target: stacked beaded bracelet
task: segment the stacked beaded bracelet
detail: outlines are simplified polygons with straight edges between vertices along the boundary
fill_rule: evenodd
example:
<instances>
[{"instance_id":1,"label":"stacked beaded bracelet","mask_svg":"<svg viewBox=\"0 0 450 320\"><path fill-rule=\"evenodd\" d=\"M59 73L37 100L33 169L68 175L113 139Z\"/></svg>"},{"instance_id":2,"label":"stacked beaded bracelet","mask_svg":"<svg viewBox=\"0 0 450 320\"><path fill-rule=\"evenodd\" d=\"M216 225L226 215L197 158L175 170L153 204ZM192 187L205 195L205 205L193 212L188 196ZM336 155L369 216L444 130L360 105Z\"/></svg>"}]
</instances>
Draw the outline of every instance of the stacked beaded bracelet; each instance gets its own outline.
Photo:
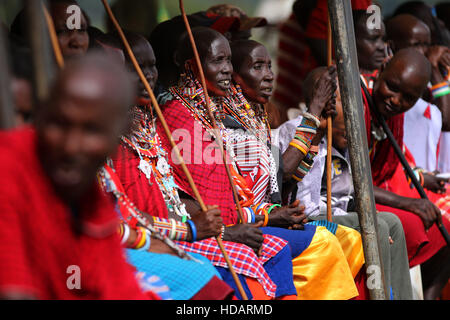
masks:
<instances>
[{"instance_id":1,"label":"stacked beaded bracelet","mask_svg":"<svg viewBox=\"0 0 450 320\"><path fill-rule=\"evenodd\" d=\"M150 246L151 242L151 235L150 231L146 229L141 227L137 227L135 230L137 234L135 240L131 245L127 245L127 248L143 250L147 250Z\"/></svg>"},{"instance_id":2,"label":"stacked beaded bracelet","mask_svg":"<svg viewBox=\"0 0 450 320\"><path fill-rule=\"evenodd\" d=\"M293 175L292 178L298 181L301 182L306 174L310 171L313 165L314 159L318 152L318 147L316 146L311 146L310 150L309 151L304 158L300 163Z\"/></svg>"},{"instance_id":3,"label":"stacked beaded bracelet","mask_svg":"<svg viewBox=\"0 0 450 320\"><path fill-rule=\"evenodd\" d=\"M190 226L192 237L191 242L195 242L197 239L197 232L196 227L193 221L191 220L187 220L186 223Z\"/></svg>"},{"instance_id":4,"label":"stacked beaded bracelet","mask_svg":"<svg viewBox=\"0 0 450 320\"><path fill-rule=\"evenodd\" d=\"M450 94L450 87L447 81L445 81L438 84L432 86L430 90L431 90L431 93L434 99L436 99L444 96Z\"/></svg>"},{"instance_id":5,"label":"stacked beaded bracelet","mask_svg":"<svg viewBox=\"0 0 450 320\"><path fill-rule=\"evenodd\" d=\"M130 235L130 227L125 223L121 222L119 226L119 235L121 239L121 244L123 245L127 242Z\"/></svg>"},{"instance_id":6,"label":"stacked beaded bracelet","mask_svg":"<svg viewBox=\"0 0 450 320\"><path fill-rule=\"evenodd\" d=\"M222 241L224 236L225 230L225 225L222 225L221 232L221 236L220 237Z\"/></svg>"},{"instance_id":7,"label":"stacked beaded bracelet","mask_svg":"<svg viewBox=\"0 0 450 320\"><path fill-rule=\"evenodd\" d=\"M173 219L168 220L166 219L161 219L157 217L153 217L153 224L154 228L167 237L172 240L183 241L187 241L188 237L188 229L187 224L180 221L177 221Z\"/></svg>"},{"instance_id":8,"label":"stacked beaded bracelet","mask_svg":"<svg viewBox=\"0 0 450 320\"><path fill-rule=\"evenodd\" d=\"M309 113L305 113L300 124L296 129L294 137L289 145L296 148L305 155L307 154L310 148L312 140L316 134L318 128L320 124L319 118Z\"/></svg>"}]
</instances>

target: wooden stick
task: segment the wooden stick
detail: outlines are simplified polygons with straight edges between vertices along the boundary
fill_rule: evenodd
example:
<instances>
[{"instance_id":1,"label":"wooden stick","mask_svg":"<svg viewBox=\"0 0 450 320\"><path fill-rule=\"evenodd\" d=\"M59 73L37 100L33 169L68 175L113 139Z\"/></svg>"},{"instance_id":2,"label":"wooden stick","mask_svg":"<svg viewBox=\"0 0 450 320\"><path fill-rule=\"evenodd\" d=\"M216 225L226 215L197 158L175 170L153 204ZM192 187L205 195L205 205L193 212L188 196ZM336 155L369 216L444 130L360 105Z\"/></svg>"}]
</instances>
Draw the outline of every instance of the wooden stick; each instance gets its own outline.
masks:
<instances>
[{"instance_id":1,"label":"wooden stick","mask_svg":"<svg viewBox=\"0 0 450 320\"><path fill-rule=\"evenodd\" d=\"M64 60L58 40L53 20L47 9L43 3L42 4L43 11L45 16L48 29L52 46L55 57L59 68L62 69L64 68Z\"/></svg>"},{"instance_id":2,"label":"wooden stick","mask_svg":"<svg viewBox=\"0 0 450 320\"><path fill-rule=\"evenodd\" d=\"M216 140L219 145L219 149L221 153L223 161L226 171L232 190L233 195L241 222L245 223L244 217L241 206L239 200L238 193L234 184L230 169L228 166L223 144L222 138L213 114L209 106L210 99L208 94L205 77L198 52L192 32L184 7L183 0L179 0L179 4L182 17L189 37L196 62L199 72L201 82L205 96L205 106L208 112L209 117L213 126L213 130ZM233 269L231 269L231 272L239 291L241 295L244 300L249 300L238 278Z\"/></svg>"},{"instance_id":3,"label":"wooden stick","mask_svg":"<svg viewBox=\"0 0 450 320\"><path fill-rule=\"evenodd\" d=\"M203 70L198 52L192 32L184 9L183 0L179 0L180 9L184 22L191 44L196 62L199 72L201 82L205 96L205 106L207 110L210 119L213 126L213 130L216 140L219 145L219 149L221 153L223 161L225 165L226 172L230 183L234 199L241 222L245 224L244 216L242 210L239 200L238 193L232 177L231 172L227 164L226 156L224 150L222 138L216 122L209 105L210 101Z\"/></svg>"},{"instance_id":4,"label":"wooden stick","mask_svg":"<svg viewBox=\"0 0 450 320\"><path fill-rule=\"evenodd\" d=\"M331 182L332 166L332 117L328 115L327 120L327 159L326 163L327 177L327 220L332 223L332 210L331 206L332 188ZM327 33L327 64L329 67L332 63L332 41L331 24L329 15L328 14Z\"/></svg>"},{"instance_id":5,"label":"wooden stick","mask_svg":"<svg viewBox=\"0 0 450 320\"><path fill-rule=\"evenodd\" d=\"M199 203L202 211L206 212L207 208L203 201L183 159L176 144L175 143L172 135L154 95L153 91L150 86L138 63L130 46L124 34L109 5L106 0L101 0L109 17L114 25L117 31L138 74L146 89L150 96L152 103L164 129L165 133L169 139L175 153L185 174L197 200ZM219 236L215 238L220 249L241 295L244 300L248 300L244 290L227 254L223 245L221 238Z\"/></svg>"}]
</instances>

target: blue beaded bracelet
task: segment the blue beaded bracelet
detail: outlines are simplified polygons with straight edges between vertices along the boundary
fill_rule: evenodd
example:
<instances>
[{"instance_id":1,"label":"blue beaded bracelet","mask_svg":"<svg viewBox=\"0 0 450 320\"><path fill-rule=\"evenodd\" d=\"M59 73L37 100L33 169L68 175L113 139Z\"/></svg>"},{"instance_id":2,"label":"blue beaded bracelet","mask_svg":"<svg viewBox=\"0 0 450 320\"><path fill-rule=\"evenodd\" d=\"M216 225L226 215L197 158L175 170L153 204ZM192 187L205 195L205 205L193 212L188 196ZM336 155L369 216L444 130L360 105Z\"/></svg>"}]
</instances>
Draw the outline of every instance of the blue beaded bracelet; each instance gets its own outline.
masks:
<instances>
[{"instance_id":1,"label":"blue beaded bracelet","mask_svg":"<svg viewBox=\"0 0 450 320\"><path fill-rule=\"evenodd\" d=\"M195 242L197 238L197 232L194 222L192 220L188 220L186 221L189 226L190 226L192 235L192 240L190 241Z\"/></svg>"}]
</instances>

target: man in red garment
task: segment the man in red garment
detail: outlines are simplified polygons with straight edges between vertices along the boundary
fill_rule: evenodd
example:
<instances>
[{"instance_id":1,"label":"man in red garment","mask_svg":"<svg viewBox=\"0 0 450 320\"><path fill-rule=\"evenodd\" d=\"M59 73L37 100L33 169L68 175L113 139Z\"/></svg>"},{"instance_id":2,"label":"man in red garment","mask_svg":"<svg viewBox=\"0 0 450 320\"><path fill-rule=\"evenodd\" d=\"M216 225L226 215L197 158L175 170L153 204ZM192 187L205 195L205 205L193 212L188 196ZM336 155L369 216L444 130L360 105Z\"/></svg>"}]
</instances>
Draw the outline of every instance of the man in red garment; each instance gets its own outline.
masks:
<instances>
[{"instance_id":1,"label":"man in red garment","mask_svg":"<svg viewBox=\"0 0 450 320\"><path fill-rule=\"evenodd\" d=\"M123 134L127 124L127 111L133 97L134 89L131 85L132 81L123 67L99 55L88 55L81 59L70 62L58 77L48 100L37 110L36 126L0 133L0 174L2 183L0 189L0 298L16 299L159 299L156 294L142 292L133 274L133 269L125 262L117 231L118 221L112 206L99 188L96 178L97 171L106 159L116 148L119 136Z\"/></svg>"}]
</instances>

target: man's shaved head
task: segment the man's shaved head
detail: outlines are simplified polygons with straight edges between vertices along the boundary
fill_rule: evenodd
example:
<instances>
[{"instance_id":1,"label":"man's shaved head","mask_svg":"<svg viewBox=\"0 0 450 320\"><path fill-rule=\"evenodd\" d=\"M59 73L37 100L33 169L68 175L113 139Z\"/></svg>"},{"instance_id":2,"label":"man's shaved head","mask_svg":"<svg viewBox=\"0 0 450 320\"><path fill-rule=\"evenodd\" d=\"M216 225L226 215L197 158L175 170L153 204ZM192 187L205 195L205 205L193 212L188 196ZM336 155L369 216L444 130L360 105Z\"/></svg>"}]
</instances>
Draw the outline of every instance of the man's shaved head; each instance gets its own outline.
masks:
<instances>
[{"instance_id":1,"label":"man's shaved head","mask_svg":"<svg viewBox=\"0 0 450 320\"><path fill-rule=\"evenodd\" d=\"M130 123L128 115L129 106L133 103L136 93L133 81L125 67L114 59L103 54L95 53L68 61L64 69L58 75L47 102L41 105L37 112L36 122L39 150L39 156L43 167L59 195L68 202L76 202L86 195L94 184L97 170L115 150L120 136L125 134Z\"/></svg>"},{"instance_id":2,"label":"man's shaved head","mask_svg":"<svg viewBox=\"0 0 450 320\"><path fill-rule=\"evenodd\" d=\"M375 83L373 95L375 103L378 109L385 117L390 117L408 111L417 101L422 95L426 88L431 76L431 64L425 56L413 48L406 48L398 51L389 62Z\"/></svg>"},{"instance_id":3,"label":"man's shaved head","mask_svg":"<svg viewBox=\"0 0 450 320\"><path fill-rule=\"evenodd\" d=\"M422 53L426 52L426 48L431 44L431 35L430 30L425 23L412 15L408 14L400 14L390 19L386 24L386 35L391 47L394 52L407 47L414 47Z\"/></svg>"}]
</instances>

